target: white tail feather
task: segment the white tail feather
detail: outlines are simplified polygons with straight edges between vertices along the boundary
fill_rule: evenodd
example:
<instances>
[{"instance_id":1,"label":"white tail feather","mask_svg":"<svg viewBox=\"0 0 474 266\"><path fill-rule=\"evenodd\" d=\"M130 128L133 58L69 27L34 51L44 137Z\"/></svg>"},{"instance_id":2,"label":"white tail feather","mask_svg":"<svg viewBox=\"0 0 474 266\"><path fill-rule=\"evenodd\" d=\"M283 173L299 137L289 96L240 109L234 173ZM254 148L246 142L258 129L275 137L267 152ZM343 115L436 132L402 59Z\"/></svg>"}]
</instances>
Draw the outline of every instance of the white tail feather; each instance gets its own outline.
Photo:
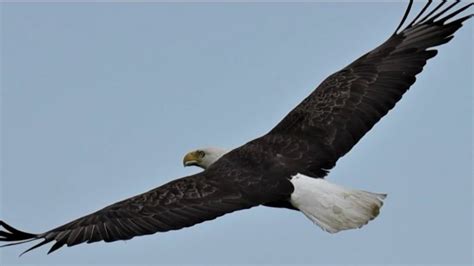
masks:
<instances>
[{"instance_id":1,"label":"white tail feather","mask_svg":"<svg viewBox=\"0 0 474 266\"><path fill-rule=\"evenodd\" d=\"M380 194L347 188L331 183L324 179L320 178L312 178L300 174L293 177L291 181L295 189L291 196L290 202L310 219L324 230L333 233L349 229L359 228L366 224L377 216L383 204L386 194Z\"/></svg>"}]
</instances>

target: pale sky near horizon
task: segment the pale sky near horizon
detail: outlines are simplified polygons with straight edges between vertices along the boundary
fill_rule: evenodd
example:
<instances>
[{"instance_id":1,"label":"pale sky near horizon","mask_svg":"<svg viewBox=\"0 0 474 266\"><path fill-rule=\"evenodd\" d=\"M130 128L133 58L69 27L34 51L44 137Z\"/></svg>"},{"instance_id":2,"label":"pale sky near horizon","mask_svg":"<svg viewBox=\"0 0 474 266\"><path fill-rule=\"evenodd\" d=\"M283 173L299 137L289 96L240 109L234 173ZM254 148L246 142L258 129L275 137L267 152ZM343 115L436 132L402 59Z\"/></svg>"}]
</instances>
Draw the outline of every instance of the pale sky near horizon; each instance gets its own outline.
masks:
<instances>
[{"instance_id":1,"label":"pale sky near horizon","mask_svg":"<svg viewBox=\"0 0 474 266\"><path fill-rule=\"evenodd\" d=\"M119 3L1 3L1 163L0 218L19 229L38 233L48 230L110 204L199 170L182 166L182 155L193 149L205 146L236 147L267 132L326 77L384 41L396 28L406 7L406 3L387 3ZM62 265L75 264L198 264L221 263L244 264L384 264L442 263L472 264L473 210L472 156L473 22L471 18L451 42L438 48L439 54L429 62L412 87L395 108L383 119L337 164L328 177L332 182L364 190L389 193L379 217L361 229L331 235L321 230L300 213L287 210L260 207L234 213L186 229L110 243L84 244L46 255L50 244L17 258L32 243L0 249L0 265L30 264ZM423 5L414 4L413 16Z\"/></svg>"}]
</instances>

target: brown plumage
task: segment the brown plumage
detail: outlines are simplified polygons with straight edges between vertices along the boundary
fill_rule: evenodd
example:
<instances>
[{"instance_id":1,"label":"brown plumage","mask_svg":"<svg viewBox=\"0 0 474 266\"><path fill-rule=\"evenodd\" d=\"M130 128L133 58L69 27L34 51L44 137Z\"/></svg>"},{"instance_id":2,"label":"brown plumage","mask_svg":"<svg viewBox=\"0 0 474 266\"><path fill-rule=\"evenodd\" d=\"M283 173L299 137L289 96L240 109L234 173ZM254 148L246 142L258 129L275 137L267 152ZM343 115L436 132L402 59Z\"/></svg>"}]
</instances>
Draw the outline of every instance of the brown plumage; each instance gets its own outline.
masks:
<instances>
[{"instance_id":1,"label":"brown plumage","mask_svg":"<svg viewBox=\"0 0 474 266\"><path fill-rule=\"evenodd\" d=\"M444 1L429 12L430 0L419 14L400 31L410 10L411 2L400 25L392 36L384 43L326 79L301 103L295 108L273 129L267 134L231 151L201 173L175 180L145 193L116 203L90 214L44 233L33 234L20 231L0 221L5 230L0 230L0 241L7 241L14 245L42 238L40 243L30 248L26 252L50 242L55 242L49 252L53 252L64 245L71 246L86 242L126 240L137 236L180 229L235 211L261 205L292 208L287 201L294 189L288 178L298 172L316 178L324 177L340 157L347 153L388 111L392 109L414 82L428 60L436 55L437 51L432 48L450 41L453 35L472 14L447 22L470 7L472 3L452 12L458 1L445 7Z\"/></svg>"}]
</instances>

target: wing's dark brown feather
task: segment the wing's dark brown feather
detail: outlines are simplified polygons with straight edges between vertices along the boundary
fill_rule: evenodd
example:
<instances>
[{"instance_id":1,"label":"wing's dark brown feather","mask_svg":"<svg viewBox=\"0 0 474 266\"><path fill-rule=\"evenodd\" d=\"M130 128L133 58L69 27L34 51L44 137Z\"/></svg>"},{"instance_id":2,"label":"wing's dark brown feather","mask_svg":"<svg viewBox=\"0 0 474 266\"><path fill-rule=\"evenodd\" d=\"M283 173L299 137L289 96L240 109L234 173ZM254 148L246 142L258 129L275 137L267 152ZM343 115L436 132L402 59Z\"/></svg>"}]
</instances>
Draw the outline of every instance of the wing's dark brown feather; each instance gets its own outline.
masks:
<instances>
[{"instance_id":1,"label":"wing's dark brown feather","mask_svg":"<svg viewBox=\"0 0 474 266\"><path fill-rule=\"evenodd\" d=\"M448 14L458 2L452 4L436 13L445 3L441 3L427 15L416 22L428 8L430 1L408 26L393 35L379 47L364 55L343 69L330 76L311 94L285 117L279 124L259 141L267 143L281 143L284 148L278 151L287 164L299 172L316 177L324 177L335 164L337 160L349 151L388 111L392 109L402 96L416 80L415 76L421 72L427 60L435 56L438 52L432 48L452 40L454 34L471 15L447 22L451 18L469 8L472 3ZM299 146L299 149L292 149L291 146ZM298 158L298 160L288 160L288 158Z\"/></svg>"},{"instance_id":2,"label":"wing's dark brown feather","mask_svg":"<svg viewBox=\"0 0 474 266\"><path fill-rule=\"evenodd\" d=\"M227 167L233 165L233 161L221 161L220 167L191 176L175 180L145 193L136 196L113 204L98 211L41 234L30 234L18 230L1 221L0 223L6 230L0 232L0 241L11 241L15 244L37 239L43 239L43 241L25 251L24 253L53 241L55 242L48 253L55 251L65 245L72 246L85 242L90 243L101 241L110 242L120 240L127 240L137 236L180 229L215 218L234 211L248 208L288 197L293 189L289 180L264 179L255 174L236 171L226 171ZM259 192L255 189L260 183L262 187Z\"/></svg>"},{"instance_id":3,"label":"wing's dark brown feather","mask_svg":"<svg viewBox=\"0 0 474 266\"><path fill-rule=\"evenodd\" d=\"M266 135L250 142L228 153L203 172L173 181L150 191L114 204L42 234L32 234L20 231L0 221L5 230L0 230L0 241L8 241L13 245L39 239L44 240L24 252L55 241L49 252L53 252L65 245L71 246L86 242L127 240L137 236L184 228L235 211L263 204L268 206L291 207L284 204L293 191L293 187L288 178L297 172L316 177L323 177L339 158L349 151L396 103L415 81L415 77L422 69L428 59L436 55L436 50L429 49L450 41L454 34L471 15L449 22L447 20L467 9L471 4L445 15L455 4L437 13L435 12L445 4L441 4L426 16L418 15L406 28L390 37L385 43L355 61L345 68L329 77L310 95ZM428 4L422 11L428 10Z\"/></svg>"}]
</instances>

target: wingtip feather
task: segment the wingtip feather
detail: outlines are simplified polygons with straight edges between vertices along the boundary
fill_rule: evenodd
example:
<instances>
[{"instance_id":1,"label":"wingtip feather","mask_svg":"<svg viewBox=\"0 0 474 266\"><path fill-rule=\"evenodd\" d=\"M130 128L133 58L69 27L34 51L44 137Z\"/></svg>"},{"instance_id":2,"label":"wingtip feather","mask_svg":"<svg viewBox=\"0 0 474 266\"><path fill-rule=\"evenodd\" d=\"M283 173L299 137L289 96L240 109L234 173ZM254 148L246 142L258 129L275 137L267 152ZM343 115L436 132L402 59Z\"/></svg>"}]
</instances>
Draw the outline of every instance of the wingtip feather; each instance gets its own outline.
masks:
<instances>
[{"instance_id":1,"label":"wingtip feather","mask_svg":"<svg viewBox=\"0 0 474 266\"><path fill-rule=\"evenodd\" d=\"M19 230L13 227L2 220L0 220L0 226L4 228L6 230L0 230L0 241L4 241L8 242L13 241L18 241L25 240L37 237L37 234L30 233Z\"/></svg>"},{"instance_id":2,"label":"wingtip feather","mask_svg":"<svg viewBox=\"0 0 474 266\"><path fill-rule=\"evenodd\" d=\"M41 242L33 246L22 252L19 256L20 257L26 253L27 253L45 244L46 244L52 240L45 240L47 239L44 240Z\"/></svg>"}]
</instances>

